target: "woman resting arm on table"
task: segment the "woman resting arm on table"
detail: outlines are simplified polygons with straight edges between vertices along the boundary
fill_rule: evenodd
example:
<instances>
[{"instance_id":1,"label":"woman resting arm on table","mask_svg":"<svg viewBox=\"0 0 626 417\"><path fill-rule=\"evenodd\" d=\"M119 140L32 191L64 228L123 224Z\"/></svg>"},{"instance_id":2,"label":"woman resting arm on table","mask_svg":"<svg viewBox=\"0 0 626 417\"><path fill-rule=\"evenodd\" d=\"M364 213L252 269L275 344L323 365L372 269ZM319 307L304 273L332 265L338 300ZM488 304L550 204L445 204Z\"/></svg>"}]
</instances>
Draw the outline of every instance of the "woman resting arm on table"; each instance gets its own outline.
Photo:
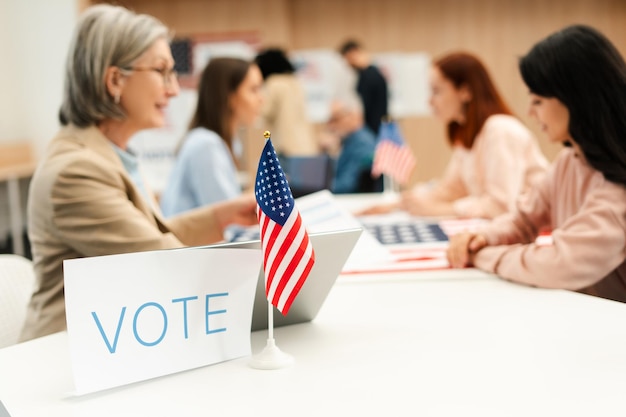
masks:
<instances>
[{"instance_id":1,"label":"woman resting arm on table","mask_svg":"<svg viewBox=\"0 0 626 417\"><path fill-rule=\"evenodd\" d=\"M578 25L566 28L537 43L520 62L521 74L530 91L531 99L530 111L550 140L570 145L560 153L544 181L520 201L515 211L496 219L483 230L475 234L460 234L451 239L448 258L453 267L472 265L513 281L540 287L569 289L626 303L626 63L609 40L592 28ZM552 229L552 245L538 245L534 239L542 228Z\"/></svg>"}]
</instances>

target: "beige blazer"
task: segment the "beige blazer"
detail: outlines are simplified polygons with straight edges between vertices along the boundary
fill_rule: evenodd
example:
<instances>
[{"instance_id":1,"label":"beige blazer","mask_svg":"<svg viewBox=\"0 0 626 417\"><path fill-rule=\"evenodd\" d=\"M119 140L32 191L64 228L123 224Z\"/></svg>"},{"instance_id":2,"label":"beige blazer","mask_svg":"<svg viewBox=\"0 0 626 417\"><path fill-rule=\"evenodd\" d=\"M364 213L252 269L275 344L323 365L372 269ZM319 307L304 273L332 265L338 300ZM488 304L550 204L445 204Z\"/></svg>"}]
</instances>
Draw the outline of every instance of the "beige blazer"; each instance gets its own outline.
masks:
<instances>
[{"instance_id":1,"label":"beige blazer","mask_svg":"<svg viewBox=\"0 0 626 417\"><path fill-rule=\"evenodd\" d=\"M28 204L28 230L33 256L36 279L36 286L29 305L26 322L21 335L23 341L66 329L62 262L66 259L153 250L211 243L222 239L222 231L211 207L201 208L167 220L155 213L131 180L110 142L96 127L80 128L71 125L63 128L51 142L31 181Z\"/></svg>"}]
</instances>

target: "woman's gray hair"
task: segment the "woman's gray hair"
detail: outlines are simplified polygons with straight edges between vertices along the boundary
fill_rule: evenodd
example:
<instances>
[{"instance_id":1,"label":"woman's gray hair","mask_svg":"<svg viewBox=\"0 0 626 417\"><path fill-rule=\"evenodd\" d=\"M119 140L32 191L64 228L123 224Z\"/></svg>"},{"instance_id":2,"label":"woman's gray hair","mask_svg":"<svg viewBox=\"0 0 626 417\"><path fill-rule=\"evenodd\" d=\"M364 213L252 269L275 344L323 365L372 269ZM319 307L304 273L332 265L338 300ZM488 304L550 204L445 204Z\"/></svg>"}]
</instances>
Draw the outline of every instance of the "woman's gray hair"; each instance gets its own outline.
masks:
<instances>
[{"instance_id":1,"label":"woman's gray hair","mask_svg":"<svg viewBox=\"0 0 626 417\"><path fill-rule=\"evenodd\" d=\"M105 82L105 75L108 68L114 66L122 69L131 67L134 61L150 48L157 39L170 37L168 29L156 18L142 14L137 14L121 6L102 5L90 6L80 18L74 32L67 58L63 99L59 116L61 123L66 125L71 123L80 127L86 127L107 119L124 119L126 113L108 92Z\"/></svg>"}]
</instances>

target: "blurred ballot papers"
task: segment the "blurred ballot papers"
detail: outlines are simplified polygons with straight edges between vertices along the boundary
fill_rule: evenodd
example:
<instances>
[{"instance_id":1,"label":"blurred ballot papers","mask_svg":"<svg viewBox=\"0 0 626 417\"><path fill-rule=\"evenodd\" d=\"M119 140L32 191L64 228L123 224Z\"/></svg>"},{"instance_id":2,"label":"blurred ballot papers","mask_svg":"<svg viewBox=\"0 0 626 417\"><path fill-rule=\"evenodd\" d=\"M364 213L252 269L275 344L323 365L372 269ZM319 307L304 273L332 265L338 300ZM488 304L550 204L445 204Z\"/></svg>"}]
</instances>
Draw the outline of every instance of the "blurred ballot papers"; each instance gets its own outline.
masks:
<instances>
[{"instance_id":1,"label":"blurred ballot papers","mask_svg":"<svg viewBox=\"0 0 626 417\"><path fill-rule=\"evenodd\" d=\"M204 247L154 251L68 260L64 262L65 297L68 334L76 394L83 394L106 389L245 356L251 354L250 333L253 303L262 257L259 249L233 249Z\"/></svg>"},{"instance_id":2,"label":"blurred ballot papers","mask_svg":"<svg viewBox=\"0 0 626 417\"><path fill-rule=\"evenodd\" d=\"M329 191L324 190L298 198L297 203L304 223L309 233L326 232L356 228L363 228L363 224L354 216L340 205ZM394 258L390 253L378 240L365 230L364 230L343 268L343 272L378 264L392 262Z\"/></svg>"},{"instance_id":3,"label":"blurred ballot papers","mask_svg":"<svg viewBox=\"0 0 626 417\"><path fill-rule=\"evenodd\" d=\"M448 237L463 231L474 231L485 225L486 221L482 219L450 219L418 218L401 211L378 215L354 217L328 190L301 197L298 201L303 220L311 232L319 232L344 229L352 227L362 227L364 231L342 271L343 275L352 274L397 272L421 270L440 270L450 268L446 257L446 251L449 242Z\"/></svg>"}]
</instances>

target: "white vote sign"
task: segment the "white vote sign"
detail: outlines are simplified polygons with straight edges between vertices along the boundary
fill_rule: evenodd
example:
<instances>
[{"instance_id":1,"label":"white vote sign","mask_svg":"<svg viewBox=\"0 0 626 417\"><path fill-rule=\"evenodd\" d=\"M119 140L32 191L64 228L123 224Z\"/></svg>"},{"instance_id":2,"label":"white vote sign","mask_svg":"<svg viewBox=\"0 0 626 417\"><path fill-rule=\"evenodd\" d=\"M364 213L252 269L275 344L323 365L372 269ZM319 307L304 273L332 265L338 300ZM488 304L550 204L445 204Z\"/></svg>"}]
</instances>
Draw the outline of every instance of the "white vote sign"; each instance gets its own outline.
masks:
<instances>
[{"instance_id":1,"label":"white vote sign","mask_svg":"<svg viewBox=\"0 0 626 417\"><path fill-rule=\"evenodd\" d=\"M251 351L250 334L253 302L262 259L260 249L186 248L187 249L155 251L69 260L64 262L65 297L68 334L76 394L84 394L152 378L248 355Z\"/></svg>"}]
</instances>

